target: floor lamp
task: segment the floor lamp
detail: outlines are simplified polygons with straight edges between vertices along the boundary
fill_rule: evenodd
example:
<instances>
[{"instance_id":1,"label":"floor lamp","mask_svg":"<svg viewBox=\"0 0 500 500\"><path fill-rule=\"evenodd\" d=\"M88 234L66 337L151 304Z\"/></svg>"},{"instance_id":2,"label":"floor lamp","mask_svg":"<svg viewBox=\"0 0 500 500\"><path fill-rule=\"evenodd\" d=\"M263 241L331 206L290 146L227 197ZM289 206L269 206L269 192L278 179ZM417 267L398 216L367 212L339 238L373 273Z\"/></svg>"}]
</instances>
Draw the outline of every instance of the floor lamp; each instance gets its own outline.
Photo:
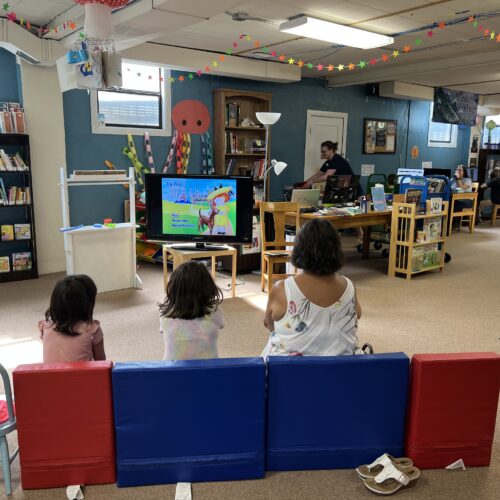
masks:
<instances>
[{"instance_id":1,"label":"floor lamp","mask_svg":"<svg viewBox=\"0 0 500 500\"><path fill-rule=\"evenodd\" d=\"M265 112L256 112L256 117L259 122L264 125L266 130L265 143L266 150L264 172L264 198L267 202L267 198L268 198L266 189L267 183L267 176L269 172L273 167L269 165L269 154L270 150L269 143L269 131L270 127L278 121L281 117L281 113Z\"/></svg>"}]
</instances>

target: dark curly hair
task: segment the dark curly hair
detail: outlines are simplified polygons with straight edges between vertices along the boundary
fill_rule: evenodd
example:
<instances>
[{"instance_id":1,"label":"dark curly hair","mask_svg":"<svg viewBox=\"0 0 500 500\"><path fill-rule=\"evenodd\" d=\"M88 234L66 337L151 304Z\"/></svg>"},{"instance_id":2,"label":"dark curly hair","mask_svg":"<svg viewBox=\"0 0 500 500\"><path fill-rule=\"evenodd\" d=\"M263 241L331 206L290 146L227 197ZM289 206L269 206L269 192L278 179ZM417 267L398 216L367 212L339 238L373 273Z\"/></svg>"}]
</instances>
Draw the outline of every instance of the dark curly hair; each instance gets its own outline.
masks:
<instances>
[{"instance_id":1,"label":"dark curly hair","mask_svg":"<svg viewBox=\"0 0 500 500\"><path fill-rule=\"evenodd\" d=\"M160 304L160 315L170 318L193 319L204 316L212 312L223 301L223 296L222 292L216 284L204 264L198 261L192 260L184 263L177 267L171 275L166 288L166 297L163 303Z\"/></svg>"},{"instance_id":2,"label":"dark curly hair","mask_svg":"<svg viewBox=\"0 0 500 500\"><path fill-rule=\"evenodd\" d=\"M73 330L77 323L82 322L90 323L93 318L93 311L95 304L97 289L93 280L88 275L70 275L58 281L53 290L49 307L45 313L46 320L52 322L55 326L55 330L63 334L70 336L77 336L81 334Z\"/></svg>"},{"instance_id":3,"label":"dark curly hair","mask_svg":"<svg viewBox=\"0 0 500 500\"><path fill-rule=\"evenodd\" d=\"M296 237L292 255L292 264L306 272L318 275L329 275L334 273L341 269L344 263L344 258L339 235L335 228L329 221L320 219L315 219L309 221L301 228Z\"/></svg>"}]
</instances>

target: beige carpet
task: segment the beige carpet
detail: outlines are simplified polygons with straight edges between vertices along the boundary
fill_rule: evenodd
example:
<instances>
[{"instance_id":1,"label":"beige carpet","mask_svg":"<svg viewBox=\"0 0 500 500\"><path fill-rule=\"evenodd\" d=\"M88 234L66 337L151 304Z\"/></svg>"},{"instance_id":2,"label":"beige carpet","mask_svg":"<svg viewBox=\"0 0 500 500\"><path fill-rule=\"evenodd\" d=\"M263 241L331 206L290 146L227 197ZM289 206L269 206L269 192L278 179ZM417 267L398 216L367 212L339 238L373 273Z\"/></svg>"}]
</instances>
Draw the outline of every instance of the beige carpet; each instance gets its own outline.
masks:
<instances>
[{"instance_id":1,"label":"beige carpet","mask_svg":"<svg viewBox=\"0 0 500 500\"><path fill-rule=\"evenodd\" d=\"M500 275L500 226L493 228L483 224L472 236L464 232L451 236L446 245L453 258L442 273L436 272L420 275L410 281L386 277L387 262L377 251L369 261L363 261L354 249L354 240L346 238L345 243L348 264L342 272L355 281L363 311L359 332L361 341L371 341L377 352L402 351L408 353L475 351L500 351L500 310L498 306ZM158 316L156 303L162 298L162 275L160 266L141 265L140 274L144 282L144 290L126 290L98 295L95 317L102 322L108 359L122 361L162 359L162 340L158 331ZM373 498L351 470L279 473L267 473L265 479L254 481L193 484L193 500L320 499ZM0 285L0 362L12 370L17 364L41 361L41 345L37 338L36 324L47 306L53 284L62 275L46 275L37 280ZM224 306L227 325L221 336L219 347L221 357L250 356L259 355L267 338L262 322L266 296L259 292L258 276L245 275L240 277L245 283L238 285L238 299L225 299ZM425 471L415 487L397 494L402 497L412 499L499 499L498 487L500 483L500 426L498 426L490 468L476 468L465 471ZM175 485L119 489L114 485L86 487L85 499L175 499ZM14 499L65 499L64 489L23 491L20 486L19 462L17 458L12 466ZM227 286L229 278L219 278L219 286ZM0 480L0 498L5 494Z\"/></svg>"}]
</instances>

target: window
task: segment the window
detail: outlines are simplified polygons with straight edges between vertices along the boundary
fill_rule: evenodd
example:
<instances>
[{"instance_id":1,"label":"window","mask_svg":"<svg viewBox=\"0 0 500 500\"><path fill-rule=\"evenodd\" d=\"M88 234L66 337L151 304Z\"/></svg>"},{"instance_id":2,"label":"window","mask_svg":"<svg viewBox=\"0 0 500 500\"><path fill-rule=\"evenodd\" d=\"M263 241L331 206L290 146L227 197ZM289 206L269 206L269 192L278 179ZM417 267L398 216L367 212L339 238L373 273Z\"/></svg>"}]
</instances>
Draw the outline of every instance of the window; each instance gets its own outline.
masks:
<instances>
[{"instance_id":1,"label":"window","mask_svg":"<svg viewBox=\"0 0 500 500\"><path fill-rule=\"evenodd\" d=\"M483 133L483 144L486 144L490 142L493 144L500 144L500 115L494 115L492 116L486 116L484 121L484 125L485 124L492 120L497 123L497 127L491 130L491 141L489 135L489 130L484 126Z\"/></svg>"},{"instance_id":2,"label":"window","mask_svg":"<svg viewBox=\"0 0 500 500\"><path fill-rule=\"evenodd\" d=\"M133 63L123 61L122 66L122 87L119 89L91 91L91 107L92 133L116 134L139 133L146 131L151 135L170 135L170 87L164 84L170 74L159 67Z\"/></svg>"},{"instance_id":3,"label":"window","mask_svg":"<svg viewBox=\"0 0 500 500\"><path fill-rule=\"evenodd\" d=\"M434 122L432 121L433 109L433 103L431 103L430 108L428 135L428 147L455 148L457 147L457 134L458 126L450 124Z\"/></svg>"}]
</instances>

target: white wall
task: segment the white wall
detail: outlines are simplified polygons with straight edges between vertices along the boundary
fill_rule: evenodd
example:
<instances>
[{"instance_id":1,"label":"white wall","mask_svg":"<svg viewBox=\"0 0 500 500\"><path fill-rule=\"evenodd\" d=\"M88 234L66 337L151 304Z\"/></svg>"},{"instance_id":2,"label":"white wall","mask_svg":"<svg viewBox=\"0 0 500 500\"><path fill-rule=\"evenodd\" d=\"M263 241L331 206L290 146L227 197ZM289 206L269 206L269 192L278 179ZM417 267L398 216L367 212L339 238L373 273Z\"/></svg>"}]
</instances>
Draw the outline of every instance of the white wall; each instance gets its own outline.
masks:
<instances>
[{"instance_id":1,"label":"white wall","mask_svg":"<svg viewBox=\"0 0 500 500\"><path fill-rule=\"evenodd\" d=\"M51 68L36 66L22 62L22 88L27 128L30 139L30 149L33 184L33 193L35 213L35 224L39 274L44 274L66 270L63 237L59 230L62 224L60 193L58 184L60 167L65 167L66 163L65 138L62 95L60 90L56 66Z\"/></svg>"}]
</instances>

